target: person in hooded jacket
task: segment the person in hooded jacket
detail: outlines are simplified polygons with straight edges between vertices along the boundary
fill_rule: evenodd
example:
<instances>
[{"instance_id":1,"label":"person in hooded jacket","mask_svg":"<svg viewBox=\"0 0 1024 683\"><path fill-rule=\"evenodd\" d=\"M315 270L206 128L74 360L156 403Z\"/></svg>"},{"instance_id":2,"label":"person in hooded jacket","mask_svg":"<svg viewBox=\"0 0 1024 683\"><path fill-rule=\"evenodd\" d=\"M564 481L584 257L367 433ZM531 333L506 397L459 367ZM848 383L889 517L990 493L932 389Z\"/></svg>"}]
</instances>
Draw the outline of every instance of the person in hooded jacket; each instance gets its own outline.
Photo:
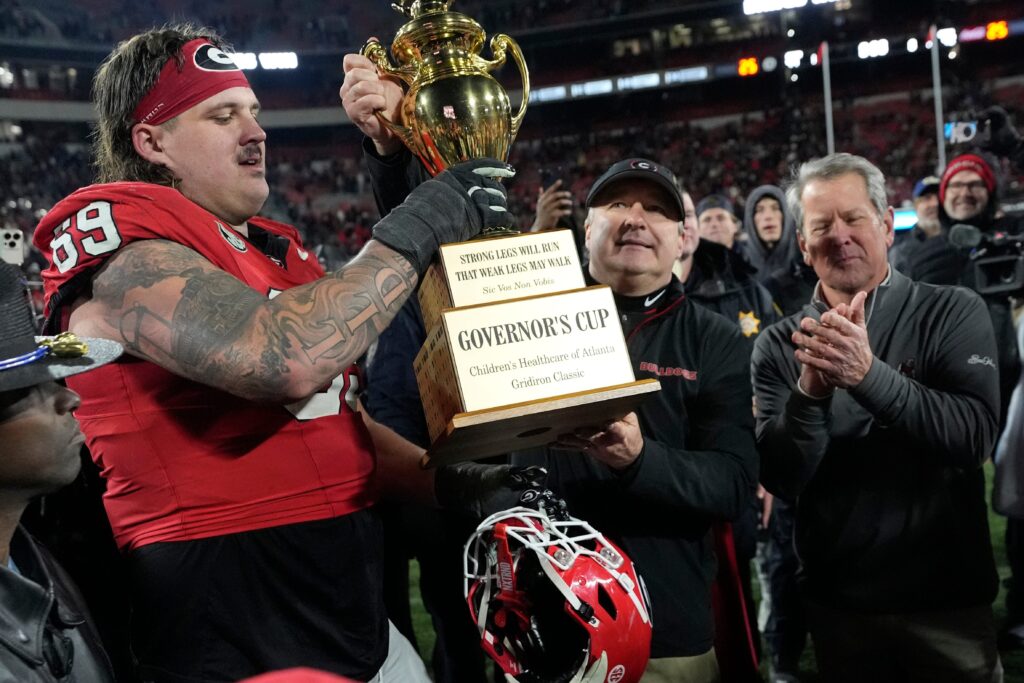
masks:
<instances>
[{"instance_id":1,"label":"person in hooded jacket","mask_svg":"<svg viewBox=\"0 0 1024 683\"><path fill-rule=\"evenodd\" d=\"M762 185L753 190L747 198L742 229L747 236L744 253L750 263L757 271L756 279L762 284L778 270L788 268L794 260L799 256L791 217L786 215L784 194L780 187L772 185Z\"/></svg>"},{"instance_id":2,"label":"person in hooded jacket","mask_svg":"<svg viewBox=\"0 0 1024 683\"><path fill-rule=\"evenodd\" d=\"M803 308L810 299L818 279L816 273L804 260L797 246L795 226L787 208L781 188L770 185L762 185L750 193L746 205L744 229L749 235L746 255L753 265L759 269L756 277L770 293L773 300L781 310L783 315L789 315ZM775 214L776 207L781 211L781 219ZM775 227L781 224L781 230Z\"/></svg>"}]
</instances>

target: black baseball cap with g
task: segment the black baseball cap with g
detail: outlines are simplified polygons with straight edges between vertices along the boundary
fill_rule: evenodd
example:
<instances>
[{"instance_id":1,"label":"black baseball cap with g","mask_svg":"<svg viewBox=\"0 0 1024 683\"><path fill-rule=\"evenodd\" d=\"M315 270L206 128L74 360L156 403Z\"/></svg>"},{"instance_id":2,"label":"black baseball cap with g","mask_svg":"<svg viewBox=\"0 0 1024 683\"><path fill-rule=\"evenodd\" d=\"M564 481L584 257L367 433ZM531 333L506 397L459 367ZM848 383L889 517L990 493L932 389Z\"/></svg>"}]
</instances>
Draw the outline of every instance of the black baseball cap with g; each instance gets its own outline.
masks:
<instances>
[{"instance_id":1,"label":"black baseball cap with g","mask_svg":"<svg viewBox=\"0 0 1024 683\"><path fill-rule=\"evenodd\" d=\"M651 160L642 158L632 158L617 162L610 167L592 185L586 200L586 207L590 208L601 193L613 184L626 179L637 179L649 181L657 185L666 191L672 202L672 206L678 210L678 220L682 220L685 214L682 195L673 172L666 167Z\"/></svg>"}]
</instances>

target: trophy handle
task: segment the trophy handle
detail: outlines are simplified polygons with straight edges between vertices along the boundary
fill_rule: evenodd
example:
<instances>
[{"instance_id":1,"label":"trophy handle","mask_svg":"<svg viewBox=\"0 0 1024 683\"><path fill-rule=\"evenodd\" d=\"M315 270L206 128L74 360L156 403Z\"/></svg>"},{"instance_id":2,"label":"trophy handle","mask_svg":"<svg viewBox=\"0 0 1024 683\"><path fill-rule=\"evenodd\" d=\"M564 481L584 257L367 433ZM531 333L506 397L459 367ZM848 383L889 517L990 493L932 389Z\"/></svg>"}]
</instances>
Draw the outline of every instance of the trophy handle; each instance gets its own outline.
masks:
<instances>
[{"instance_id":1,"label":"trophy handle","mask_svg":"<svg viewBox=\"0 0 1024 683\"><path fill-rule=\"evenodd\" d=\"M504 34L497 34L492 37L490 45L494 59L489 62L485 62L488 71L504 64L506 49L510 52L517 65L521 75L523 86L521 104L518 113L511 119L511 134L513 138L518 132L526 112L530 92L529 73L521 49L515 40Z\"/></svg>"},{"instance_id":2,"label":"trophy handle","mask_svg":"<svg viewBox=\"0 0 1024 683\"><path fill-rule=\"evenodd\" d=\"M370 38L360 50L360 54L368 58L378 69L382 74L397 78L408 87L411 87L417 75L417 69L411 65L398 68L393 67L388 58L386 50L377 38ZM408 148L415 150L415 138L411 129L391 121L379 110L374 113L385 127L399 137Z\"/></svg>"}]
</instances>

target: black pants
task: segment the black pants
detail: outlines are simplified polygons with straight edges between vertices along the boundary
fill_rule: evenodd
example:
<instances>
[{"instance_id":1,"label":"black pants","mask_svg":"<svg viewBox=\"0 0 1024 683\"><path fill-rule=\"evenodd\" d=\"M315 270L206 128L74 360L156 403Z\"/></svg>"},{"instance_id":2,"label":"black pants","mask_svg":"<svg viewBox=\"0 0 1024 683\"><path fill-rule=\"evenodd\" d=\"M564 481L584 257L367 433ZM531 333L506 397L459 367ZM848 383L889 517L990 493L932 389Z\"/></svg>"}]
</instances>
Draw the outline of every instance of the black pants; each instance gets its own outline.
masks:
<instances>
[{"instance_id":1,"label":"black pants","mask_svg":"<svg viewBox=\"0 0 1024 683\"><path fill-rule=\"evenodd\" d=\"M765 583L762 587L762 593L767 596L768 607L763 634L775 670L788 673L796 673L801 654L805 646L807 633L804 610L797 581L799 562L795 551L793 537L795 518L795 506L775 497L769 523L767 536L761 549L760 568Z\"/></svg>"},{"instance_id":2,"label":"black pants","mask_svg":"<svg viewBox=\"0 0 1024 683\"><path fill-rule=\"evenodd\" d=\"M860 614L829 608L808 601L806 607L819 672L823 681L834 683L992 683L1002 680L1002 668L996 648L995 628L990 605L976 607L905 614Z\"/></svg>"},{"instance_id":3,"label":"black pants","mask_svg":"<svg viewBox=\"0 0 1024 683\"><path fill-rule=\"evenodd\" d=\"M386 557L385 592L389 615L393 623L415 644L409 612L408 562L411 555L417 557L420 568L420 591L426 610L430 614L436 637L432 655L432 672L436 683L486 683L489 679L486 658L480 643L480 635L470 616L464 594L463 575L463 550L466 541L476 526L475 522L451 512L426 508L420 505L406 504L402 505L388 505L384 516Z\"/></svg>"},{"instance_id":4,"label":"black pants","mask_svg":"<svg viewBox=\"0 0 1024 683\"><path fill-rule=\"evenodd\" d=\"M387 656L388 628L381 590L381 528L376 513L366 510L341 517L185 542L158 543L142 547L129 555L133 613L132 626L133 647L143 680L161 683L205 683L233 681L269 671L302 665L366 681L375 674Z\"/></svg>"}]
</instances>

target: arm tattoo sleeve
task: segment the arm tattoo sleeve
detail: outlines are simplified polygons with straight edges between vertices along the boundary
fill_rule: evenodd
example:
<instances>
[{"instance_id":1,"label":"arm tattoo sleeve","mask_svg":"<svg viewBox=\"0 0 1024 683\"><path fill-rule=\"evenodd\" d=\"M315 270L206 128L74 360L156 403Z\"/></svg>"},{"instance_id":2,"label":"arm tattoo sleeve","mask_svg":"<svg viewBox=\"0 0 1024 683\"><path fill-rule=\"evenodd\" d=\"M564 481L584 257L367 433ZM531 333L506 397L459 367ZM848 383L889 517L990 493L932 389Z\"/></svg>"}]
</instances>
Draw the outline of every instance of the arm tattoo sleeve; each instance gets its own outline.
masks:
<instances>
[{"instance_id":1,"label":"arm tattoo sleeve","mask_svg":"<svg viewBox=\"0 0 1024 683\"><path fill-rule=\"evenodd\" d=\"M271 300L181 245L155 239L126 247L94 278L93 301L105 309L107 318L130 353L150 360L173 372L249 399L287 402L318 391L358 358L393 318L416 285L416 275L411 265L397 253L374 241L344 268L309 284L287 290Z\"/></svg>"}]
</instances>

